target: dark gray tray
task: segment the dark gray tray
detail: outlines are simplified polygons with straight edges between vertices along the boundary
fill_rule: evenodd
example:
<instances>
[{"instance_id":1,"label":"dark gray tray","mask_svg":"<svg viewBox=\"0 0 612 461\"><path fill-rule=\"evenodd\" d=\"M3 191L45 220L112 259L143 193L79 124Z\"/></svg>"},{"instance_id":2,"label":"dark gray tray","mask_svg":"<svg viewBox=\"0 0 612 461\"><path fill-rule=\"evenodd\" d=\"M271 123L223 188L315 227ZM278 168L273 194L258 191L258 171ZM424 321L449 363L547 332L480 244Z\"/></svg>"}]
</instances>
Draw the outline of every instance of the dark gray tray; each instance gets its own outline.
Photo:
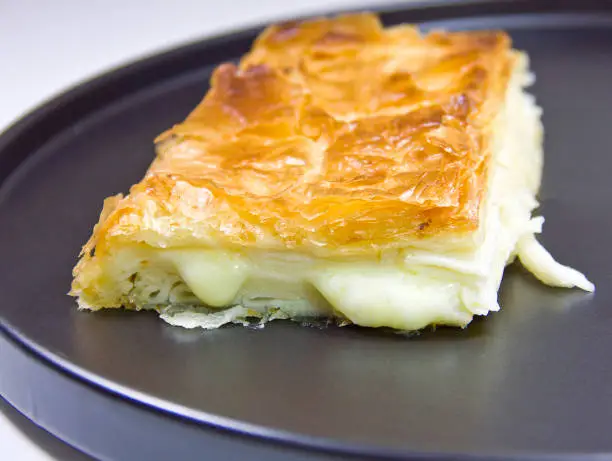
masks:
<instances>
[{"instance_id":1,"label":"dark gray tray","mask_svg":"<svg viewBox=\"0 0 612 461\"><path fill-rule=\"evenodd\" d=\"M611 150L612 118L612 6L609 1L448 1L390 8L382 15L386 23L424 22L426 27L509 29L517 47L529 51L538 80L533 90L544 109L546 132L546 164L541 199L547 222L542 240L559 260L585 271L598 287L595 295L544 287L515 265L509 268L501 290L502 311L461 330L444 329L411 339L358 328L315 329L279 322L259 331L231 327L212 332L188 331L168 326L150 313L107 312L92 314L78 312L67 293L75 257L90 231L104 197L125 190L140 177L153 157L153 136L183 117L203 95L212 66L245 53L257 30L243 31L196 43L122 68L65 93L24 118L0 137L0 250L2 266L0 316L0 392L13 405L38 424L82 450L102 459L124 460L187 459L303 460L345 457L451 459L612 457L612 313L610 283L612 276Z\"/></svg>"}]
</instances>

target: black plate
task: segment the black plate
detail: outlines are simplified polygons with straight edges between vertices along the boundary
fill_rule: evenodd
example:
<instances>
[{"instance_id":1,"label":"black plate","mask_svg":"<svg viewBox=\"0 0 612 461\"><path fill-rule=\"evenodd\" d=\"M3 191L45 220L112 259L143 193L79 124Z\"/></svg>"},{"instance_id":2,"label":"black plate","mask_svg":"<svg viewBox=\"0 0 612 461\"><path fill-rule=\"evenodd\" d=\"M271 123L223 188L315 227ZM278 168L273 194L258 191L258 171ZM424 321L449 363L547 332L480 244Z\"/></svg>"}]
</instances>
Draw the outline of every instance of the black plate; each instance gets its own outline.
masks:
<instances>
[{"instance_id":1,"label":"black plate","mask_svg":"<svg viewBox=\"0 0 612 461\"><path fill-rule=\"evenodd\" d=\"M391 456L464 454L471 457L612 454L612 319L610 282L612 271L610 194L612 107L612 12L607 1L476 2L435 3L397 9L382 16L387 24L425 20L427 27L471 28L498 27L509 29L517 47L529 51L538 80L533 90L544 109L547 160L541 197L547 222L542 240L559 260L585 271L598 287L595 295L541 286L517 266L509 269L501 289L502 311L461 330L445 329L410 339L357 328L313 329L279 321L259 331L231 327L209 332L169 327L150 313L109 312L93 314L77 312L73 300L66 296L76 255L89 234L104 197L124 190L140 178L153 157L152 140L157 133L184 117L205 92L211 67L246 52L256 30L241 32L191 45L117 70L58 97L17 124L0 138L0 172L5 177L0 193L0 250L2 257L0 323L4 338L0 356L2 393L31 418L96 456L126 459L154 459L163 453L197 454L203 446L216 447L224 460L241 449L244 459L255 459L256 453L292 453L299 460L334 452Z\"/></svg>"}]
</instances>

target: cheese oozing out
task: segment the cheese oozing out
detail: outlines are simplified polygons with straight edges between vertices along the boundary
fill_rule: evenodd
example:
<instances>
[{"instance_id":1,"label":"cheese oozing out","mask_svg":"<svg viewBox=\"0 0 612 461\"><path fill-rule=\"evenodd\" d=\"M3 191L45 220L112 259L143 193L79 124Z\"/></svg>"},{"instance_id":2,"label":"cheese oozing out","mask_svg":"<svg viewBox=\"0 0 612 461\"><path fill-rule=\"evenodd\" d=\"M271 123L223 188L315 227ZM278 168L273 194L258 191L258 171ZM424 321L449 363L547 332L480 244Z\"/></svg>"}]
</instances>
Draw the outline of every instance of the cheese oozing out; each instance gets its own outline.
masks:
<instances>
[{"instance_id":1,"label":"cheese oozing out","mask_svg":"<svg viewBox=\"0 0 612 461\"><path fill-rule=\"evenodd\" d=\"M428 247L427 242L399 249L385 250L369 257L319 258L296 253L247 250L239 252L219 249L187 248L178 249L124 248L113 264L147 259L146 268L140 268L128 295L128 302L142 308L157 308L166 322L185 327L216 328L228 322L243 323L254 317L267 321L277 318L305 319L311 317L336 317L354 324L371 327L390 327L402 330L418 330L430 324L464 326L475 316L498 310L497 295L505 267L518 256L526 268L546 284L567 287L576 286L591 292L595 287L580 273L556 262L533 236L541 231L543 218L530 216L537 205L535 195L539 187L542 167L542 129L539 110L531 96L522 91L532 77L525 73L527 58L523 57L510 82L504 107L496 119L487 192L481 213L481 227L468 237L465 244L446 247L439 242Z\"/></svg>"}]
</instances>

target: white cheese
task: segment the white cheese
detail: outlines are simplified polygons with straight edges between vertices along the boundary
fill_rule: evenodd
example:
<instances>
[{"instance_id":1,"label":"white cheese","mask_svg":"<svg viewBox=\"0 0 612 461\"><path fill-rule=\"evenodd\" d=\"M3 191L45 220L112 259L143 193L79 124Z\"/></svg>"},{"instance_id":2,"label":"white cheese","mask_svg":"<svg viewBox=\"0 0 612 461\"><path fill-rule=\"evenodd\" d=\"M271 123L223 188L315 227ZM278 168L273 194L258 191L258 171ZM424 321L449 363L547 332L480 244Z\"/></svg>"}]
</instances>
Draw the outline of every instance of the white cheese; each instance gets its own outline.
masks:
<instances>
[{"instance_id":1,"label":"white cheese","mask_svg":"<svg viewBox=\"0 0 612 461\"><path fill-rule=\"evenodd\" d=\"M215 250L190 249L188 250L168 250L163 252L163 256L171 260L175 265L182 279L199 299L208 306L221 307L229 305L234 299L238 291L249 274L249 267L240 256L235 253Z\"/></svg>"},{"instance_id":2,"label":"white cheese","mask_svg":"<svg viewBox=\"0 0 612 461\"><path fill-rule=\"evenodd\" d=\"M357 266L349 268L323 270L315 276L315 284L331 304L354 324L372 327L390 327L402 330L418 330L430 324L439 323L462 326L470 322L473 314L465 310L461 304L459 295L460 284L406 273L398 269L374 268Z\"/></svg>"}]
</instances>

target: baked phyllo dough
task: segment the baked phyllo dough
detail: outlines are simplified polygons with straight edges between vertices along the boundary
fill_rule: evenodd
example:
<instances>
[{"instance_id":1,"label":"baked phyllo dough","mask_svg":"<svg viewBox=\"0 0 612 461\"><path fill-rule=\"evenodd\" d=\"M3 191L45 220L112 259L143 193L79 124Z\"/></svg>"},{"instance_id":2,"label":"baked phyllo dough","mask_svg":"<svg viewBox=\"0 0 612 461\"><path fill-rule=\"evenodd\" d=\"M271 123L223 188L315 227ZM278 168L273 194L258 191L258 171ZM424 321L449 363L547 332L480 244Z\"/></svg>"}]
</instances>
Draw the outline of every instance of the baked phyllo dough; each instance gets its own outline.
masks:
<instances>
[{"instance_id":1,"label":"baked phyllo dough","mask_svg":"<svg viewBox=\"0 0 612 461\"><path fill-rule=\"evenodd\" d=\"M106 199L100 219L75 268L72 292L82 309L106 308L156 309L167 322L186 327L214 328L226 323L261 323L274 319L335 319L338 323L416 331L428 325L466 326L475 316L498 310L497 293L505 267L518 256L525 267L546 284L593 291L593 286L581 273L557 263L535 239L544 219L533 216L542 168L542 129L539 109L524 89L532 80L525 54L512 49L510 37L500 31L421 33L411 25L383 28L375 14L361 14L270 26L257 39L251 51L237 64L221 64L213 73L207 95L186 119L156 138L157 155L143 179L126 195Z\"/></svg>"}]
</instances>

